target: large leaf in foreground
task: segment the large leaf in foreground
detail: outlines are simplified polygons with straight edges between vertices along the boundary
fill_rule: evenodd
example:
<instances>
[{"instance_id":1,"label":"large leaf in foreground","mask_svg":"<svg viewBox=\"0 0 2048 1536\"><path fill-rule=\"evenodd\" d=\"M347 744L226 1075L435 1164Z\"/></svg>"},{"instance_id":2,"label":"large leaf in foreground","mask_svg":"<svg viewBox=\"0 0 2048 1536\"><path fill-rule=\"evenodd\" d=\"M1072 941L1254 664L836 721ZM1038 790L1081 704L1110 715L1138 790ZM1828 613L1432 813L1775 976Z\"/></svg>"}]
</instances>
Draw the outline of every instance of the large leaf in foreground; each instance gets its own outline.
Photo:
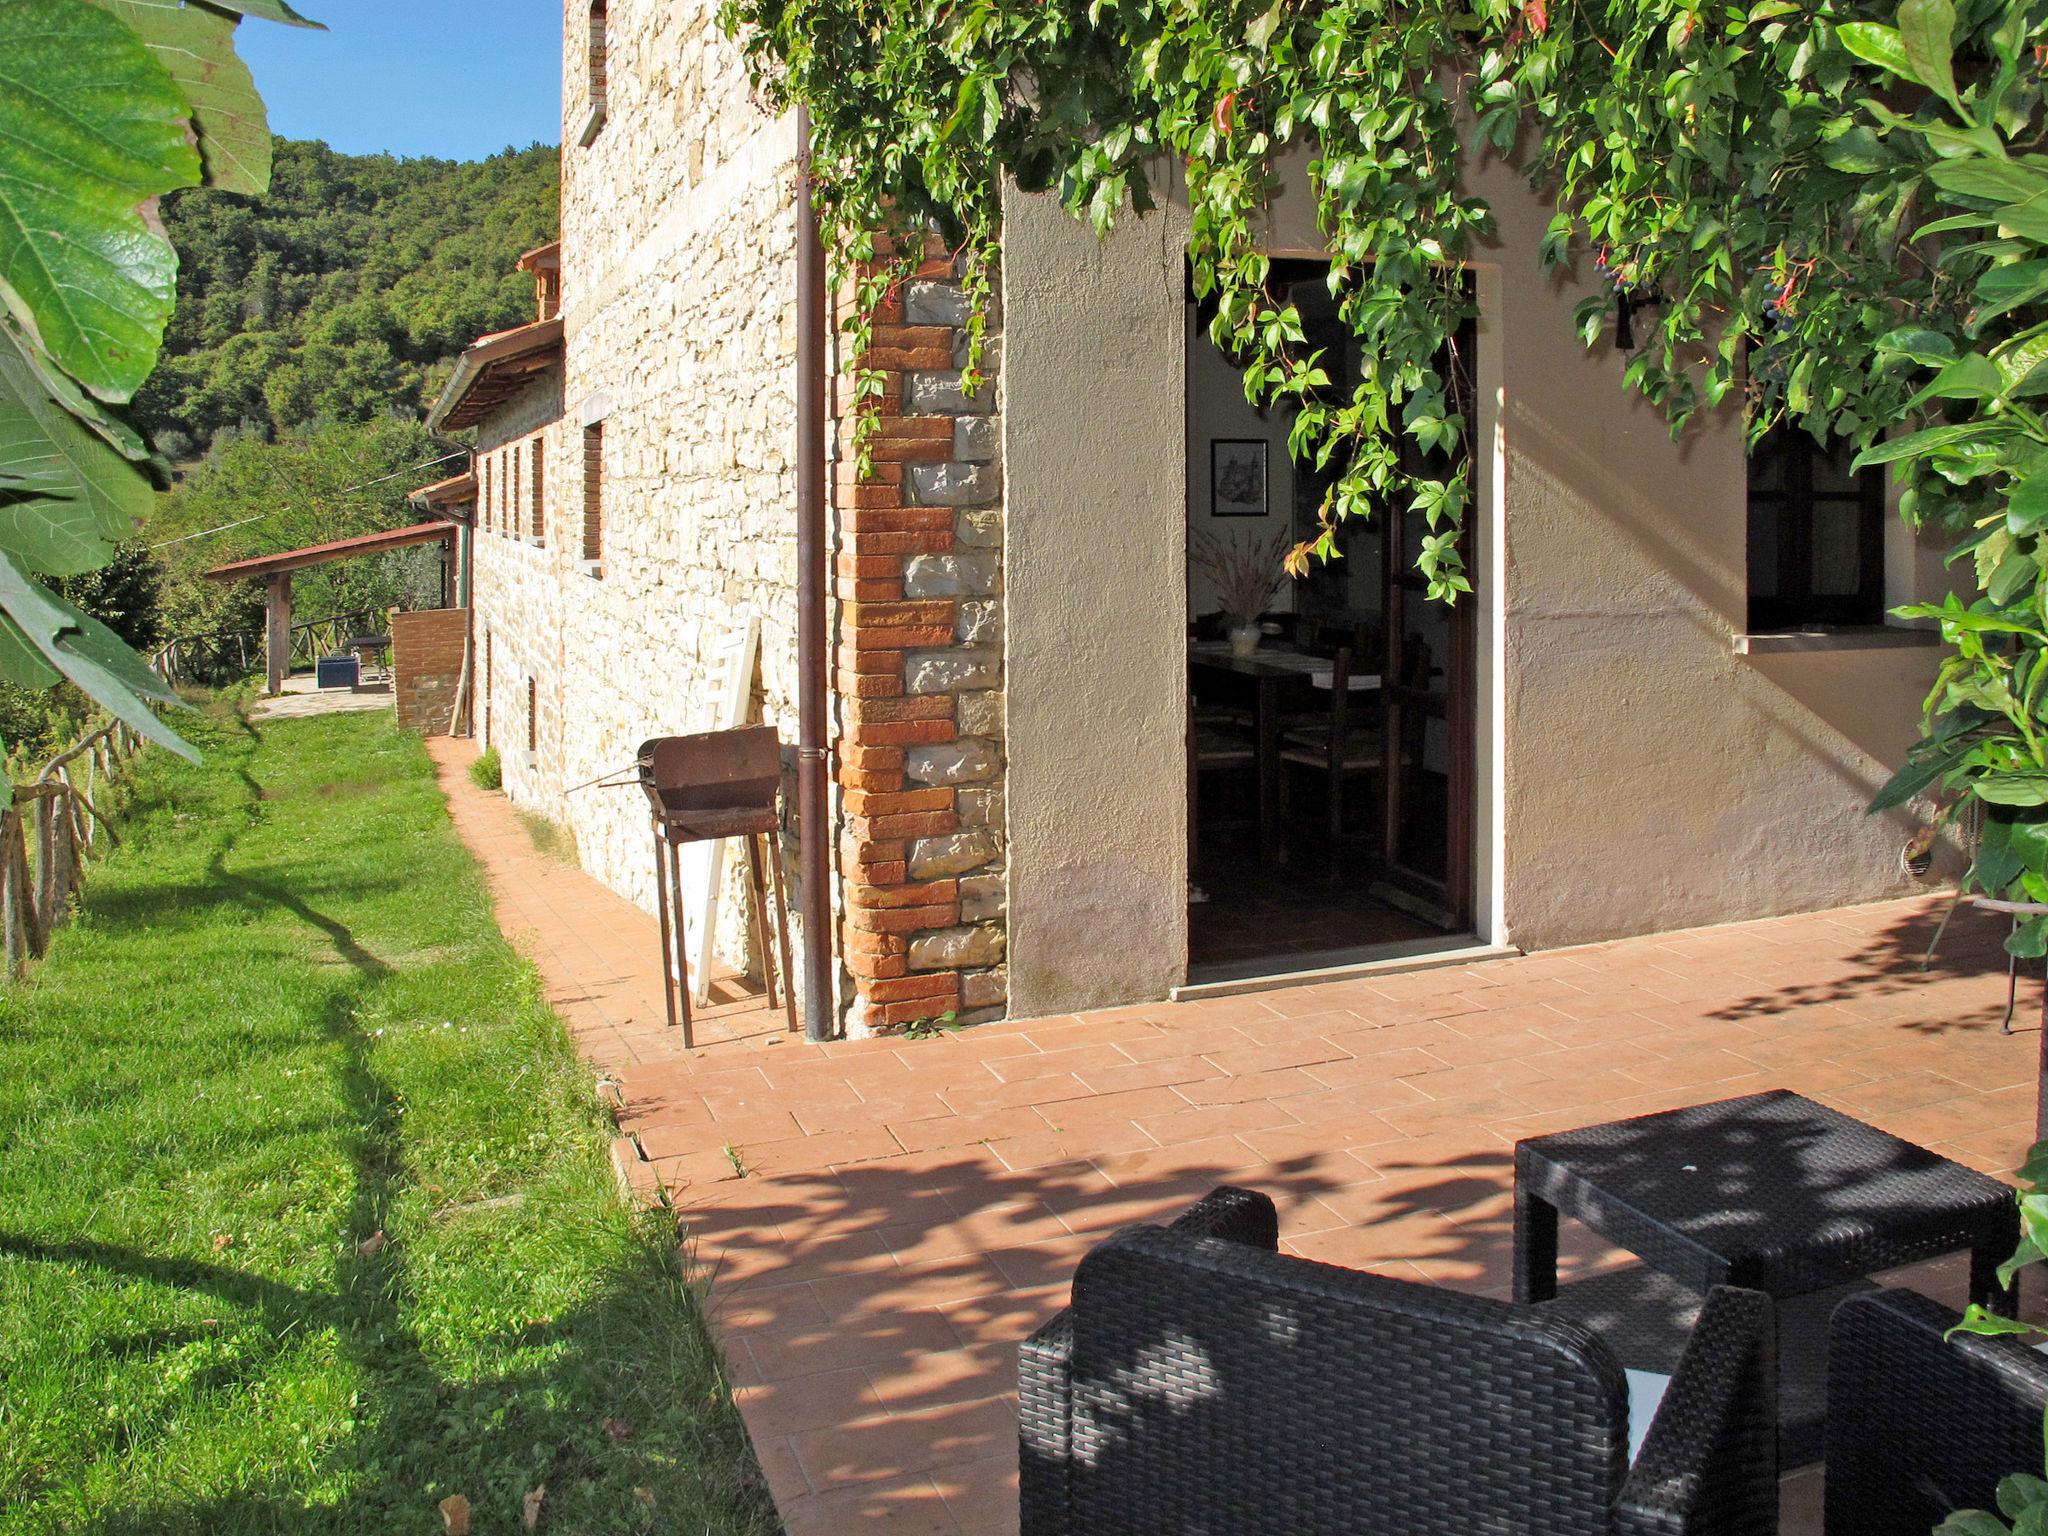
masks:
<instances>
[{"instance_id":1,"label":"large leaf in foreground","mask_svg":"<svg viewBox=\"0 0 2048 1536\"><path fill-rule=\"evenodd\" d=\"M90 697L148 739L196 761L195 751L156 716L148 701L175 702L176 696L112 630L54 593L23 570L6 550L0 547L0 610L43 661L74 683ZM20 645L0 646L0 663L20 665Z\"/></svg>"},{"instance_id":2,"label":"large leaf in foreground","mask_svg":"<svg viewBox=\"0 0 2048 1536\"><path fill-rule=\"evenodd\" d=\"M174 82L133 31L113 14L75 0L0 0L0 298L60 366L102 399L127 400L152 370L175 294L176 256L169 244L146 225L138 206L164 192L198 183L202 162L187 137L188 107Z\"/></svg>"},{"instance_id":3,"label":"large leaf in foreground","mask_svg":"<svg viewBox=\"0 0 2048 1536\"><path fill-rule=\"evenodd\" d=\"M15 495L0 496L0 543L29 569L58 576L96 568L112 557L114 545L131 533L152 502L152 487L142 470L81 421L52 393L12 327L0 322L0 473L16 480Z\"/></svg>"},{"instance_id":4,"label":"large leaf in foreground","mask_svg":"<svg viewBox=\"0 0 2048 1536\"><path fill-rule=\"evenodd\" d=\"M208 187L258 196L268 189L273 145L264 106L249 71L234 50L236 19L227 13L173 0L92 0L129 23L189 100Z\"/></svg>"},{"instance_id":5,"label":"large leaf in foreground","mask_svg":"<svg viewBox=\"0 0 2048 1536\"><path fill-rule=\"evenodd\" d=\"M204 0L209 8L301 27L326 30L323 24L308 18L281 0Z\"/></svg>"},{"instance_id":6,"label":"large leaf in foreground","mask_svg":"<svg viewBox=\"0 0 2048 1536\"><path fill-rule=\"evenodd\" d=\"M84 392L74 379L55 366L47 356L25 338L7 317L0 315L0 331L5 331L36 373L44 390L79 422L130 461L153 464L158 461L147 443L133 426L113 414L113 410Z\"/></svg>"}]
</instances>

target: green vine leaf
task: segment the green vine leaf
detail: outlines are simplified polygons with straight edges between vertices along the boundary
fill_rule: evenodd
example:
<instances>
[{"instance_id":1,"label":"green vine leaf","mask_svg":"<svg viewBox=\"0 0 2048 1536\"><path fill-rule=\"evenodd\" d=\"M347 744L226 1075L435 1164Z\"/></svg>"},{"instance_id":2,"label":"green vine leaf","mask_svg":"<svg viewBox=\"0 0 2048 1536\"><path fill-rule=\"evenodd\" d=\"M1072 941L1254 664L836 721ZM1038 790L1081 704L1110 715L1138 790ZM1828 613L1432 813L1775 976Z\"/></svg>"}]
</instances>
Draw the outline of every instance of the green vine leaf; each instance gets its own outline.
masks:
<instances>
[{"instance_id":1,"label":"green vine leaf","mask_svg":"<svg viewBox=\"0 0 2048 1536\"><path fill-rule=\"evenodd\" d=\"M1921 79L1899 29L1870 22L1850 22L1839 27L1835 34L1843 46L1856 56L1908 81L1925 85L1931 83Z\"/></svg>"},{"instance_id":2,"label":"green vine leaf","mask_svg":"<svg viewBox=\"0 0 2048 1536\"><path fill-rule=\"evenodd\" d=\"M2048 804L2048 774L2038 773L1990 774L1974 782L1977 797L1989 804L2025 808Z\"/></svg>"},{"instance_id":3,"label":"green vine leaf","mask_svg":"<svg viewBox=\"0 0 2048 1536\"><path fill-rule=\"evenodd\" d=\"M1942 162L1929 169L1928 178L1948 196L1989 200L1999 203L1992 213L1998 225L2031 240L2048 242L2048 170L2032 161L1967 159Z\"/></svg>"},{"instance_id":4,"label":"green vine leaf","mask_svg":"<svg viewBox=\"0 0 2048 1536\"><path fill-rule=\"evenodd\" d=\"M1266 52L1280 23L1282 14L1282 0L1275 0L1270 8L1257 17L1246 29L1246 40L1255 51L1262 53Z\"/></svg>"},{"instance_id":5,"label":"green vine leaf","mask_svg":"<svg viewBox=\"0 0 2048 1536\"><path fill-rule=\"evenodd\" d=\"M10 619L0 613L0 677L18 687L38 689L54 687L62 680L62 675L44 659L39 651L29 643L19 627ZM0 807L11 802L11 783L5 775L0 775Z\"/></svg>"},{"instance_id":6,"label":"green vine leaf","mask_svg":"<svg viewBox=\"0 0 2048 1536\"><path fill-rule=\"evenodd\" d=\"M1953 106L1958 104L1951 59L1956 16L1952 0L1902 0L1898 11L1899 33L1904 51L1913 68L1914 76Z\"/></svg>"},{"instance_id":7,"label":"green vine leaf","mask_svg":"<svg viewBox=\"0 0 2048 1536\"><path fill-rule=\"evenodd\" d=\"M1992 268L1978 281L1975 292L1976 313L1972 323L1977 327L2009 311L2031 302L2048 290L2048 259L2035 259Z\"/></svg>"},{"instance_id":8,"label":"green vine leaf","mask_svg":"<svg viewBox=\"0 0 2048 1536\"><path fill-rule=\"evenodd\" d=\"M1948 1332L1951 1338L1958 1333L1967 1333L1985 1336L2026 1336L2040 1333L2042 1330L2033 1325L1996 1314L1976 1303L1970 1303L1961 1322Z\"/></svg>"},{"instance_id":9,"label":"green vine leaf","mask_svg":"<svg viewBox=\"0 0 2048 1536\"><path fill-rule=\"evenodd\" d=\"M175 294L176 256L167 242L147 227L139 209L151 197L200 181L201 160L186 138L187 104L168 74L132 30L110 13L74 0L0 0L0 299L59 366L101 399L127 400L151 370Z\"/></svg>"}]
</instances>

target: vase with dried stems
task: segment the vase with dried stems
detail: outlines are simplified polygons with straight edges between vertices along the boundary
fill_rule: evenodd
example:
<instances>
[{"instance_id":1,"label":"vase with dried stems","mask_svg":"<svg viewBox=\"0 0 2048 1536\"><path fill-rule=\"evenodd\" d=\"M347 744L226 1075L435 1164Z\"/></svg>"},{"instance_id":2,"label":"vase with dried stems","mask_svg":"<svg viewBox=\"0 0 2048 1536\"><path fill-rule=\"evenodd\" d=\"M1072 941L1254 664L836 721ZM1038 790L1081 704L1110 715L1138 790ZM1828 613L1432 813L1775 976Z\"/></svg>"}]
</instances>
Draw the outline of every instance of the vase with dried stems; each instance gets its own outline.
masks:
<instances>
[{"instance_id":1,"label":"vase with dried stems","mask_svg":"<svg viewBox=\"0 0 2048 1536\"><path fill-rule=\"evenodd\" d=\"M1284 561L1291 543L1285 526L1270 535L1226 538L1206 529L1195 529L1190 544L1190 562L1210 578L1229 627L1232 653L1241 658L1252 655L1260 641L1259 620L1285 579Z\"/></svg>"}]
</instances>

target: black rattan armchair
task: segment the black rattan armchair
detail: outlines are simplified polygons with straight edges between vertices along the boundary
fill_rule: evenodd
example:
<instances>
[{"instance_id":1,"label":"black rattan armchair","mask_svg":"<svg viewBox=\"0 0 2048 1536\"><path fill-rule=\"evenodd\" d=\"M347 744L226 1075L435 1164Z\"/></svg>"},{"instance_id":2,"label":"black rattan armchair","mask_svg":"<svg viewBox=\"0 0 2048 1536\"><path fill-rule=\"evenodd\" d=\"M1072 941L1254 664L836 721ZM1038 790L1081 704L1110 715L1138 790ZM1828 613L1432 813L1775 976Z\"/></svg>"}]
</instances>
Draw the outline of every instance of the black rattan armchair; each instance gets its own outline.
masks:
<instances>
[{"instance_id":1,"label":"black rattan armchair","mask_svg":"<svg viewBox=\"0 0 2048 1536\"><path fill-rule=\"evenodd\" d=\"M1951 1513L1963 1509L1993 1509L1996 1485L2004 1476L2042 1467L2044 1410L2048 1410L2048 1357L2014 1339L1948 1334L1961 1317L1935 1301L1913 1292L1889 1288L1852 1297L1836 1309L1830 1326L1824 1527L1829 1536L1926 1536Z\"/></svg>"},{"instance_id":2,"label":"black rattan armchair","mask_svg":"<svg viewBox=\"0 0 2048 1536\"><path fill-rule=\"evenodd\" d=\"M1279 1255L1274 1207L1263 1195L1221 1187L1169 1228L1127 1227L1090 1251L1076 1272L1072 1305L1022 1346L1020 1360L1021 1536L1234 1536L1595 1536L1764 1536L1777 1530L1775 1378L1770 1305L1762 1295L1723 1288L1710 1293L1640 1453L1629 1464L1627 1383L1611 1352L1592 1334L1559 1314Z\"/></svg>"}]
</instances>

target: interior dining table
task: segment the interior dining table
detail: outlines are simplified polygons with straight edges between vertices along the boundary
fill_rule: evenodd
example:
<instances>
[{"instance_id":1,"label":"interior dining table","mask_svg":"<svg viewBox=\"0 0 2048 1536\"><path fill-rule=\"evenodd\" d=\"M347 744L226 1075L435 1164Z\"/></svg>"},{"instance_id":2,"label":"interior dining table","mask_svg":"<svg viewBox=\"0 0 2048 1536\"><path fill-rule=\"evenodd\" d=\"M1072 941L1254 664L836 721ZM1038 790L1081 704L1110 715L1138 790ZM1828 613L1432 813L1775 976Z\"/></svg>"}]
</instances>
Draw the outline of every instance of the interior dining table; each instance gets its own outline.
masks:
<instances>
[{"instance_id":1,"label":"interior dining table","mask_svg":"<svg viewBox=\"0 0 2048 1536\"><path fill-rule=\"evenodd\" d=\"M1193 641L1189 646L1189 687L1202 702L1249 709L1254 721L1258 803L1258 849L1261 862L1277 864L1286 862L1286 846L1281 823L1281 736L1285 717L1326 708L1334 676L1334 661L1329 657L1263 647L1246 657L1234 654L1228 642ZM1378 692L1382 677L1373 673L1352 673L1346 690L1353 695Z\"/></svg>"}]
</instances>

